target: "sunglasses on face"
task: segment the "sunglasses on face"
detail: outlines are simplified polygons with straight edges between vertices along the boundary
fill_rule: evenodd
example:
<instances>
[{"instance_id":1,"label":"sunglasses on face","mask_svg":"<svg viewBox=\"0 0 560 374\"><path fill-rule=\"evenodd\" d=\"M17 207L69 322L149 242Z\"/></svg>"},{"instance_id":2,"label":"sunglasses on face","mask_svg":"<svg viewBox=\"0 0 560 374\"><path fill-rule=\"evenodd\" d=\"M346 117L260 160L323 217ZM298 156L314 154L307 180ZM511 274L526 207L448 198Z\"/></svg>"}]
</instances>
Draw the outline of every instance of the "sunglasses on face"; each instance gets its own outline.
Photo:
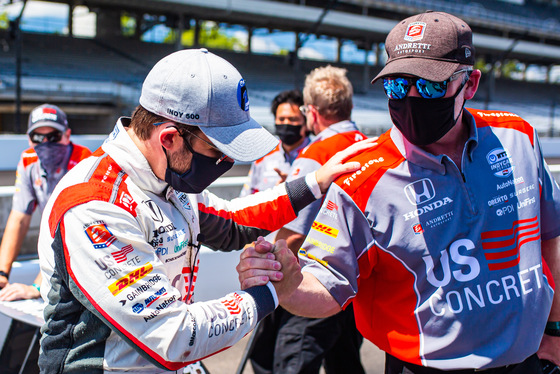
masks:
<instances>
[{"instance_id":1,"label":"sunglasses on face","mask_svg":"<svg viewBox=\"0 0 560 374\"><path fill-rule=\"evenodd\" d=\"M55 131L45 134L35 133L37 132L32 132L28 135L32 143L37 144L43 143L46 139L47 142L57 143L58 142L62 139L62 132L60 131Z\"/></svg>"},{"instance_id":2,"label":"sunglasses on face","mask_svg":"<svg viewBox=\"0 0 560 374\"><path fill-rule=\"evenodd\" d=\"M415 77L388 77L383 79L383 85L386 95L391 99L395 99L399 100L405 98L413 84L416 86L418 92L422 98L429 99L435 99L444 97L447 91L448 84L453 81L459 78L460 74L467 72L469 78L472 71L471 67L455 71L447 80L441 82L437 82Z\"/></svg>"},{"instance_id":3,"label":"sunglasses on face","mask_svg":"<svg viewBox=\"0 0 560 374\"><path fill-rule=\"evenodd\" d=\"M307 116L307 115L310 111L310 107L313 106L318 112L320 108L310 104L305 104L300 106L299 105L299 109L303 116Z\"/></svg>"}]
</instances>

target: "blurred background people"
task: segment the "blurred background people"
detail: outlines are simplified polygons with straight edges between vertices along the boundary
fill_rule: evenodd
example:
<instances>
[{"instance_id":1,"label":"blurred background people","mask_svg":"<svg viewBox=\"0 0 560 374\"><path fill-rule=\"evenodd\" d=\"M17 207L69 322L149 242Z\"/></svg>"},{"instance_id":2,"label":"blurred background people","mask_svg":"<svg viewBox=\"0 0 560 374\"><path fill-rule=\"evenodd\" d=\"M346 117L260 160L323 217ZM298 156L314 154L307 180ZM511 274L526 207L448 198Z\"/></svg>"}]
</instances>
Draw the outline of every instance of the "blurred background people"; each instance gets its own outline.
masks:
<instances>
[{"instance_id":1,"label":"blurred background people","mask_svg":"<svg viewBox=\"0 0 560 374\"><path fill-rule=\"evenodd\" d=\"M251 358L255 373L318 373L322 363L327 373L364 373L360 358L360 347L363 339L355 325L353 311L350 306L345 311L325 319L319 319L296 316L282 309L275 314L257 333L257 341ZM328 65L314 69L306 77L303 92L304 102L299 110L305 115L307 129L315 134L316 138L301 151L293 163L288 178L290 180L318 169L335 153L346 148L352 144L366 138L350 119L353 106L353 87L346 75L347 70ZM293 253L297 253L321 205L320 199L300 211L297 218L279 230L276 239L286 239L289 247ZM271 344L274 350L271 355Z\"/></svg>"},{"instance_id":2,"label":"blurred background people","mask_svg":"<svg viewBox=\"0 0 560 374\"><path fill-rule=\"evenodd\" d=\"M90 150L85 147L72 143L70 139L71 132L66 115L58 106L49 104L42 104L32 110L28 120L28 128L27 133L30 148L23 152L17 167L15 186L11 211L7 221L0 248L0 301L35 298L40 296L39 289L41 281L40 273L32 285L10 284L8 279L13 263L19 254L24 239L28 231L33 213L37 208L42 211L55 186L62 177L79 162L91 154Z\"/></svg>"},{"instance_id":3,"label":"blurred background people","mask_svg":"<svg viewBox=\"0 0 560 374\"><path fill-rule=\"evenodd\" d=\"M271 111L275 119L275 132L281 142L275 149L265 156L252 164L249 173L249 180L243 187L240 195L245 196L274 186L279 183L283 182L286 178L293 162L298 155L300 151L310 143L304 115L300 112L299 107L303 105L303 96L300 90L288 90L280 93L273 99L271 106Z\"/></svg>"}]
</instances>

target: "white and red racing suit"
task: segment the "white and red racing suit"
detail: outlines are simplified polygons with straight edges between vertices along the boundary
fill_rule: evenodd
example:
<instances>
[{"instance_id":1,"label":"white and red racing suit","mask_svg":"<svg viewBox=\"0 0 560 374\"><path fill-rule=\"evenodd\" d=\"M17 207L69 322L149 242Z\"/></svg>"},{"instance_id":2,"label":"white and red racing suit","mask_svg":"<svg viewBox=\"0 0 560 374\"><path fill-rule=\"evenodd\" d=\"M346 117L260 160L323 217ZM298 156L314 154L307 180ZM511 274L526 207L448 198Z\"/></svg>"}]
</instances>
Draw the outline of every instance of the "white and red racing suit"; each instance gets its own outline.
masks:
<instances>
[{"instance_id":1,"label":"white and red racing suit","mask_svg":"<svg viewBox=\"0 0 560 374\"><path fill-rule=\"evenodd\" d=\"M395 127L380 137L377 146L351 159L361 163L361 169L350 175L340 177L329 189L323 204L299 253L304 272L312 273L326 288L343 308L352 302L360 332L381 349L403 361L441 370L490 368L519 363L535 353L539 347L552 303L553 280L541 253L541 241L560 236L560 189L552 177L544 160L536 132L527 122L512 113L469 109L464 111L469 123L470 136L464 147L460 168L446 155L433 155L408 142Z\"/></svg>"},{"instance_id":2,"label":"white and red racing suit","mask_svg":"<svg viewBox=\"0 0 560 374\"><path fill-rule=\"evenodd\" d=\"M44 313L46 322L42 329L40 368L43 373L125 371L135 373L150 373L176 370L231 346L255 327L256 323L275 308L275 295L270 284L232 293L218 300L192 303L199 262L198 253L201 243L219 250L234 250L279 227L295 217L298 210L315 199L313 192L318 186L312 186L313 178L302 179L241 199L225 201L206 191L197 195L178 192L154 175L146 159L130 138L125 128L130 122L130 118L121 118L101 148L68 173L57 186L46 208L41 225L39 248L41 268L44 278L40 293L48 302Z\"/></svg>"}]
</instances>

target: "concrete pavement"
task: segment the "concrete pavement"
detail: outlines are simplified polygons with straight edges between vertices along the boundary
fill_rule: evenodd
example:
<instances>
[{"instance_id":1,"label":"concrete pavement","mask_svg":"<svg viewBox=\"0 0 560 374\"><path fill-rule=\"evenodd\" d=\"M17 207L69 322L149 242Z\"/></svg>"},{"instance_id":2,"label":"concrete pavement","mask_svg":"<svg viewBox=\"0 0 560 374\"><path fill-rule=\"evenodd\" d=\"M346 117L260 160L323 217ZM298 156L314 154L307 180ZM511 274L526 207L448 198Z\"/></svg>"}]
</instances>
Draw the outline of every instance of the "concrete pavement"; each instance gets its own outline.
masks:
<instances>
[{"instance_id":1,"label":"concrete pavement","mask_svg":"<svg viewBox=\"0 0 560 374\"><path fill-rule=\"evenodd\" d=\"M238 368L250 335L248 335L229 349L207 358L203 362L211 374L233 374L237 373ZM364 339L361 350L361 355L362 363L367 374L383 374L384 368L384 353L370 342ZM248 361L242 374L254 374L250 363ZM321 374L324 374L324 370L321 370Z\"/></svg>"}]
</instances>

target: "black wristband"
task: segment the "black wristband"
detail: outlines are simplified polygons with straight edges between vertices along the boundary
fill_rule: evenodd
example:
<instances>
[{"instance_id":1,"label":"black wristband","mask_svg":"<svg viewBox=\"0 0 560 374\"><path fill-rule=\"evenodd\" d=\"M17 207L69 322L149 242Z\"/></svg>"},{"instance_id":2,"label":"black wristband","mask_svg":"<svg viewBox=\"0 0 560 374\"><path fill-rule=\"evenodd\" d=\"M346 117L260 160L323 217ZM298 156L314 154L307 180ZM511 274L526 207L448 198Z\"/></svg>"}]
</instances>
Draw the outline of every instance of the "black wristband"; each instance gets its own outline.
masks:
<instances>
[{"instance_id":1,"label":"black wristband","mask_svg":"<svg viewBox=\"0 0 560 374\"><path fill-rule=\"evenodd\" d=\"M560 337L560 322L547 322L545 330L545 334L552 336Z\"/></svg>"},{"instance_id":2,"label":"black wristband","mask_svg":"<svg viewBox=\"0 0 560 374\"><path fill-rule=\"evenodd\" d=\"M3 277L9 278L9 273L7 273L4 271L0 270L0 276L5 276Z\"/></svg>"},{"instance_id":3,"label":"black wristband","mask_svg":"<svg viewBox=\"0 0 560 374\"><path fill-rule=\"evenodd\" d=\"M250 287L244 291L252 296L255 301L257 309L257 323L269 314L273 312L275 308L275 304L274 299L270 290L267 285L259 286Z\"/></svg>"}]
</instances>

